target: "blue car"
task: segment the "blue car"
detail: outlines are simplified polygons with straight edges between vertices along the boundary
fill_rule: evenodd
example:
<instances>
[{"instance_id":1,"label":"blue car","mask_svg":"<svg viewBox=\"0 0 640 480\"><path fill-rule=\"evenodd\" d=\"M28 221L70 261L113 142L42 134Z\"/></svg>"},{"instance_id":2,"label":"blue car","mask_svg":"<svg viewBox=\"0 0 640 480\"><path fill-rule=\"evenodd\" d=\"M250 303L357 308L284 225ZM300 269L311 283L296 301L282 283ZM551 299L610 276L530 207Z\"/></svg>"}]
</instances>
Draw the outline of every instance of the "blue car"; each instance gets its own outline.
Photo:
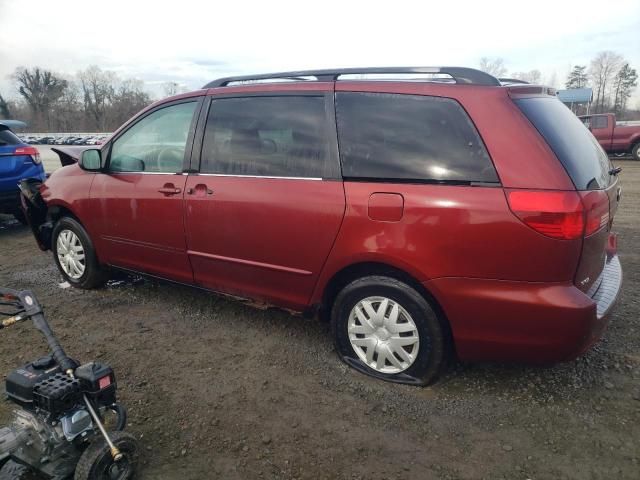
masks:
<instances>
[{"instance_id":1,"label":"blue car","mask_svg":"<svg viewBox=\"0 0 640 480\"><path fill-rule=\"evenodd\" d=\"M38 150L34 147L23 142L12 132L8 125L0 122L0 213L12 214L24 224L25 219L20 206L18 183L22 180L28 178L36 178L43 182L46 178L45 173Z\"/></svg>"}]
</instances>

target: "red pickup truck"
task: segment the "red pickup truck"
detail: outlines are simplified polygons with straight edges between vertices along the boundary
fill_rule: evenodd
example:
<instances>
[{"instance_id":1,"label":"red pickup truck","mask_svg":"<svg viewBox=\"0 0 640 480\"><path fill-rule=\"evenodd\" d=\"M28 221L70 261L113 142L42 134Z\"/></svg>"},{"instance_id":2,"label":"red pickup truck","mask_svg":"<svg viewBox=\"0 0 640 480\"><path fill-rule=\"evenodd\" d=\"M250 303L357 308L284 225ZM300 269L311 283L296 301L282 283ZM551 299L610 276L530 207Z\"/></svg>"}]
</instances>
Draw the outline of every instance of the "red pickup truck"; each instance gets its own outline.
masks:
<instances>
[{"instance_id":1,"label":"red pickup truck","mask_svg":"<svg viewBox=\"0 0 640 480\"><path fill-rule=\"evenodd\" d=\"M600 144L607 153L612 154L629 153L636 160L640 160L640 123L632 124L625 124L616 122L615 114L609 113L584 116L579 117L583 122L591 131Z\"/></svg>"}]
</instances>

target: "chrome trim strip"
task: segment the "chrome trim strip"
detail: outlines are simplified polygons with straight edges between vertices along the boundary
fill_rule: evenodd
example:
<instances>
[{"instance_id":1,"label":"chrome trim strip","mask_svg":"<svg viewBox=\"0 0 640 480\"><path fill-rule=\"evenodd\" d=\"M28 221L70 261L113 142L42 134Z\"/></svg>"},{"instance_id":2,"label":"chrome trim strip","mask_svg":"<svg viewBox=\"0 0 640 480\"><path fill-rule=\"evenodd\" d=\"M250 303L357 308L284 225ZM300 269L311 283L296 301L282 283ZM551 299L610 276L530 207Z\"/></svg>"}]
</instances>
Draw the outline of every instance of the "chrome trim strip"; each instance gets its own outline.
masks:
<instances>
[{"instance_id":1,"label":"chrome trim strip","mask_svg":"<svg viewBox=\"0 0 640 480\"><path fill-rule=\"evenodd\" d=\"M297 177L275 176L270 176L248 175L244 175L222 174L200 173L194 173L190 175L199 176L227 177L248 178L253 178L274 179L297 180L322 181L322 178L310 177Z\"/></svg>"},{"instance_id":2,"label":"chrome trim strip","mask_svg":"<svg viewBox=\"0 0 640 480\"><path fill-rule=\"evenodd\" d=\"M180 254L184 254L186 251L168 246L167 246L146 242L105 235L102 235L101 238L107 241L133 246L153 249L169 253Z\"/></svg>"},{"instance_id":3,"label":"chrome trim strip","mask_svg":"<svg viewBox=\"0 0 640 480\"><path fill-rule=\"evenodd\" d=\"M105 173L109 175L133 174L156 175L186 175L186 173L180 172L172 172L174 173L166 172L147 172L141 171L143 172L132 171L128 172L122 171L106 171Z\"/></svg>"},{"instance_id":4,"label":"chrome trim strip","mask_svg":"<svg viewBox=\"0 0 640 480\"><path fill-rule=\"evenodd\" d=\"M241 264L245 265L273 270L307 276L312 274L312 272L300 269L297 269L283 266L271 264L248 260L205 253L191 250L187 250L187 254L209 259Z\"/></svg>"}]
</instances>

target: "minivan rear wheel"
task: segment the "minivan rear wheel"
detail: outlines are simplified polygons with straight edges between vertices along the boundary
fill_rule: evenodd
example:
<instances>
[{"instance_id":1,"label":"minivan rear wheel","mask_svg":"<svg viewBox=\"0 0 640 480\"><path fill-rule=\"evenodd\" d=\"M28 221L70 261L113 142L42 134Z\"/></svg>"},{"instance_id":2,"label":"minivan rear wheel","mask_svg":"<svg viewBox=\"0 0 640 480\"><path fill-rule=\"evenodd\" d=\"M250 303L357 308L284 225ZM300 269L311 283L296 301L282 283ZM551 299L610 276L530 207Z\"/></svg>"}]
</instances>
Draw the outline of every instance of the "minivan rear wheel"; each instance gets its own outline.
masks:
<instances>
[{"instance_id":1,"label":"minivan rear wheel","mask_svg":"<svg viewBox=\"0 0 640 480\"><path fill-rule=\"evenodd\" d=\"M355 280L344 287L336 297L331 314L332 328L338 352L344 361L361 372L389 381L424 385L434 382L444 364L447 340L442 323L435 310L424 297L412 287L394 278L383 276L368 276Z\"/></svg>"},{"instance_id":2,"label":"minivan rear wheel","mask_svg":"<svg viewBox=\"0 0 640 480\"><path fill-rule=\"evenodd\" d=\"M62 217L56 224L52 233L52 249L55 263L66 281L75 287L86 289L96 288L104 284L107 278L106 272L100 265L93 245L88 234L81 224L71 217Z\"/></svg>"}]
</instances>

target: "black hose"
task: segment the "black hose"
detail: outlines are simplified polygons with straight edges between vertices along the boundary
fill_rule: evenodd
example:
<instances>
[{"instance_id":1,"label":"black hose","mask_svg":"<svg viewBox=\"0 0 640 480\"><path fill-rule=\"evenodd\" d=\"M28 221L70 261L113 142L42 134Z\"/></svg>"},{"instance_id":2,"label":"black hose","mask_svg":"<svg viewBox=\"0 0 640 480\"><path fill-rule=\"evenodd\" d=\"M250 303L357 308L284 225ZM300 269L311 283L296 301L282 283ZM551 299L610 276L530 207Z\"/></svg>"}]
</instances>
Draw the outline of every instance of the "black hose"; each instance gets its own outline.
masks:
<instances>
[{"instance_id":1,"label":"black hose","mask_svg":"<svg viewBox=\"0 0 640 480\"><path fill-rule=\"evenodd\" d=\"M117 422L114 430L120 431L124 431L126 427L127 423L127 412L126 408L122 405L118 403L116 403L109 408L116 413L117 417Z\"/></svg>"},{"instance_id":2,"label":"black hose","mask_svg":"<svg viewBox=\"0 0 640 480\"><path fill-rule=\"evenodd\" d=\"M55 336L44 316L42 313L38 313L32 316L32 318L35 327L43 334L55 361L61 368L65 372L69 370L74 370L77 366L76 362L69 358Z\"/></svg>"}]
</instances>

